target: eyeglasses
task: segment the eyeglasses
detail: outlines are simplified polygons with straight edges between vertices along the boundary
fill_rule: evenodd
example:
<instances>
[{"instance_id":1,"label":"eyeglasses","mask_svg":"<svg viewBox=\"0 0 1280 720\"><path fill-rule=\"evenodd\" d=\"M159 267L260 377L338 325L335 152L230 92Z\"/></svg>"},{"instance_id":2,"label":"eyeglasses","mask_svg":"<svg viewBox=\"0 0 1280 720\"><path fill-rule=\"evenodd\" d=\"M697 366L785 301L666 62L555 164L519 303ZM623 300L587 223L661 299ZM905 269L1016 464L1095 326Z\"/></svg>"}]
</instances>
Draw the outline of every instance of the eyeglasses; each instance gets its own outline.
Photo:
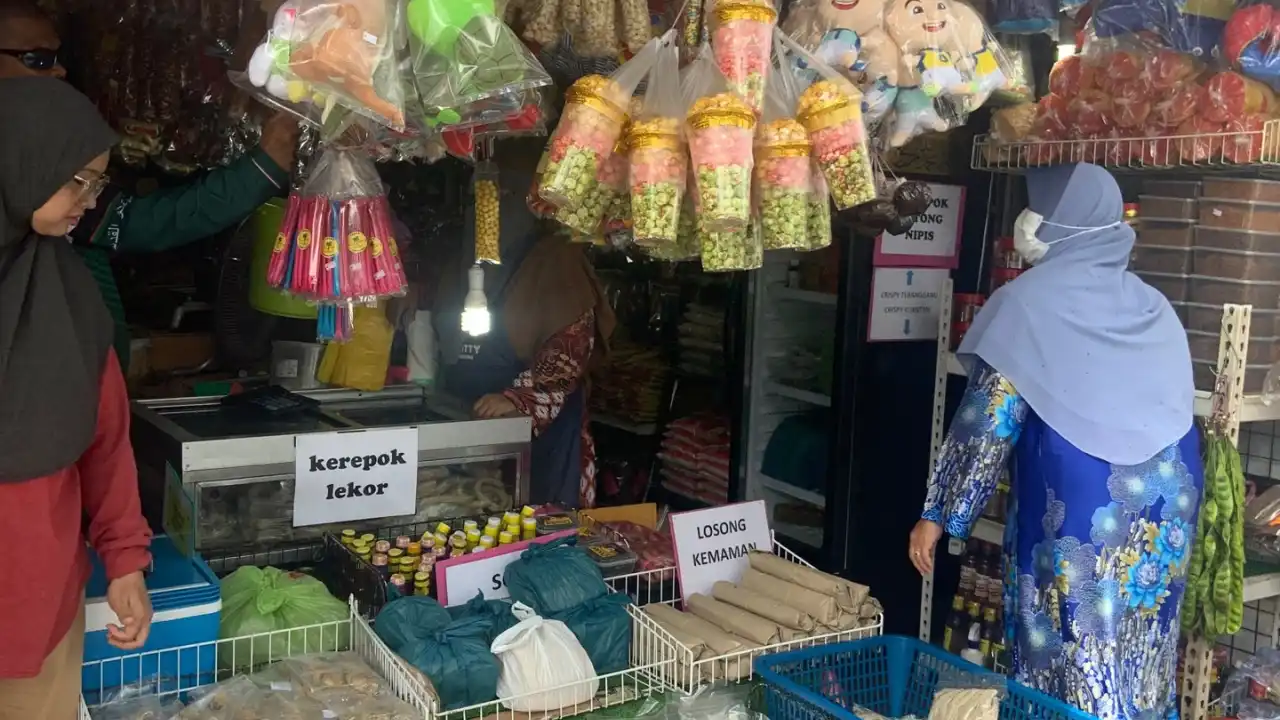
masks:
<instances>
[{"instance_id":1,"label":"eyeglasses","mask_svg":"<svg viewBox=\"0 0 1280 720\"><path fill-rule=\"evenodd\" d=\"M0 55L13 57L20 61L27 69L34 71L50 71L59 65L58 50L43 48L35 48L33 49L0 49Z\"/></svg>"},{"instance_id":2,"label":"eyeglasses","mask_svg":"<svg viewBox=\"0 0 1280 720\"><path fill-rule=\"evenodd\" d=\"M83 171L72 177L79 190L78 202L87 203L97 199L103 192L110 182L109 176L105 174L90 173Z\"/></svg>"}]
</instances>

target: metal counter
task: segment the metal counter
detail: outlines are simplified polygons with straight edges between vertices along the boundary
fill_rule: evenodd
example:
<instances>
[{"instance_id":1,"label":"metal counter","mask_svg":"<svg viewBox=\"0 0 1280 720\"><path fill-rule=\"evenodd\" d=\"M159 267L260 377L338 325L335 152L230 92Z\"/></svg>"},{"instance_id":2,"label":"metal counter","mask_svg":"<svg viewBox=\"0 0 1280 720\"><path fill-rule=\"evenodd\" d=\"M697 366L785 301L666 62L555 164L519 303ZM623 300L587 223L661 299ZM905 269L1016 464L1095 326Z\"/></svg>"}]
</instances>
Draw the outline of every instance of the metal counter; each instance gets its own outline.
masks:
<instances>
[{"instance_id":1,"label":"metal counter","mask_svg":"<svg viewBox=\"0 0 1280 720\"><path fill-rule=\"evenodd\" d=\"M491 486L497 475L515 507L528 500L531 421L528 417L472 420L469 407L446 395L429 393L408 385L372 393L348 390L318 390L299 393L321 402L316 410L276 416L252 409L223 407L218 397L135 401L132 406L132 441L138 463L144 511L156 529L164 526L166 486L179 481L188 498L198 530L197 549L242 548L247 544L269 546L314 539L325 528L317 526L284 530L282 522L291 528L291 506L283 519L279 510L259 528L270 522L270 531L254 532L248 519L258 507L281 508L292 496L296 439L304 434L413 427L417 430L420 489L430 474L436 482L449 481L454 489L467 477L466 468L481 468ZM245 515L243 530L220 541L212 539L227 521L227 515ZM419 490L420 516L427 501Z\"/></svg>"}]
</instances>

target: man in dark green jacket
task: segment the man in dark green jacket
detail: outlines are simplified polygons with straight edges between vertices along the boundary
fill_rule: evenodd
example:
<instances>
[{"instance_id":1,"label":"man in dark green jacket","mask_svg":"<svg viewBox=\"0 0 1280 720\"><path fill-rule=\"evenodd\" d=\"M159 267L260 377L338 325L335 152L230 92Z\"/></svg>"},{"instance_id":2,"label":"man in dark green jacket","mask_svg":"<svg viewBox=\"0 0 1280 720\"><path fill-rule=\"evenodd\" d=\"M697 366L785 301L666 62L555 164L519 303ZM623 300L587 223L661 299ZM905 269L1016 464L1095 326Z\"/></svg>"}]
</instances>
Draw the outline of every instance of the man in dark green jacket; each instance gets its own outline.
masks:
<instances>
[{"instance_id":1,"label":"man in dark green jacket","mask_svg":"<svg viewBox=\"0 0 1280 720\"><path fill-rule=\"evenodd\" d=\"M128 366L129 336L120 297L110 265L110 252L157 252L172 249L215 234L242 220L267 200L286 191L297 139L298 124L283 112L265 122L259 146L225 168L217 168L184 185L158 190L144 196L134 196L115 186L109 186L70 234L97 280L117 325L116 346L122 365ZM57 59L61 43L52 21L28 0L0 0L0 78L27 75L48 75L64 79L65 71Z\"/></svg>"}]
</instances>

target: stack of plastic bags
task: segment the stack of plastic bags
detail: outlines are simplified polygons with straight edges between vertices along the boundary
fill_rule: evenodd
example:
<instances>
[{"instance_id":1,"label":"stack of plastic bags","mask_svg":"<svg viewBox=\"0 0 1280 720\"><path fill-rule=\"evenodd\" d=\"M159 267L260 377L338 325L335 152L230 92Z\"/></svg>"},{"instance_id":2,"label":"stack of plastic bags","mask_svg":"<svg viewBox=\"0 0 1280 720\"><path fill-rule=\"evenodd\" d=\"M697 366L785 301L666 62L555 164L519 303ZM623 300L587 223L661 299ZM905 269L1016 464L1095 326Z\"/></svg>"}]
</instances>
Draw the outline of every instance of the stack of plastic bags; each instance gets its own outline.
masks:
<instances>
[{"instance_id":1,"label":"stack of plastic bags","mask_svg":"<svg viewBox=\"0 0 1280 720\"><path fill-rule=\"evenodd\" d=\"M355 304L376 305L379 299L404 294L407 283L383 187L371 159L353 151L327 150L318 160L302 190L292 195L268 265L268 284L319 304L317 336L321 339L342 341L350 338Z\"/></svg>"}]
</instances>

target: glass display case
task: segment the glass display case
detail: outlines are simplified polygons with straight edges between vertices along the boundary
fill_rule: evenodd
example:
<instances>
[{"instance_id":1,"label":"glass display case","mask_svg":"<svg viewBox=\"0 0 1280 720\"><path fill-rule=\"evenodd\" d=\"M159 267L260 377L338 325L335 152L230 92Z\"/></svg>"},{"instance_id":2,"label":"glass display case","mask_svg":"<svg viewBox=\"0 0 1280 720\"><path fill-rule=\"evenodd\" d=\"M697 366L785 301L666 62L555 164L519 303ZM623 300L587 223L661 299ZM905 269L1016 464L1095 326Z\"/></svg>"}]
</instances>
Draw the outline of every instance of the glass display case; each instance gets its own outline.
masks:
<instances>
[{"instance_id":1,"label":"glass display case","mask_svg":"<svg viewBox=\"0 0 1280 720\"><path fill-rule=\"evenodd\" d=\"M208 558L318 543L325 533L346 527L415 525L441 519L501 512L521 505L527 500L531 422L525 417L474 420L464 405L445 395L430 394L415 386L370 393L341 390L308 391L301 394L319 401L318 407L280 414L239 406L223 407L218 397L134 402L132 438L138 461L144 511L157 531L173 522L174 507L188 515L195 548ZM373 431L395 428L416 428L418 440L416 514L323 525L294 526L295 440L308 433ZM181 502L174 503L173 494L181 493Z\"/></svg>"}]
</instances>

